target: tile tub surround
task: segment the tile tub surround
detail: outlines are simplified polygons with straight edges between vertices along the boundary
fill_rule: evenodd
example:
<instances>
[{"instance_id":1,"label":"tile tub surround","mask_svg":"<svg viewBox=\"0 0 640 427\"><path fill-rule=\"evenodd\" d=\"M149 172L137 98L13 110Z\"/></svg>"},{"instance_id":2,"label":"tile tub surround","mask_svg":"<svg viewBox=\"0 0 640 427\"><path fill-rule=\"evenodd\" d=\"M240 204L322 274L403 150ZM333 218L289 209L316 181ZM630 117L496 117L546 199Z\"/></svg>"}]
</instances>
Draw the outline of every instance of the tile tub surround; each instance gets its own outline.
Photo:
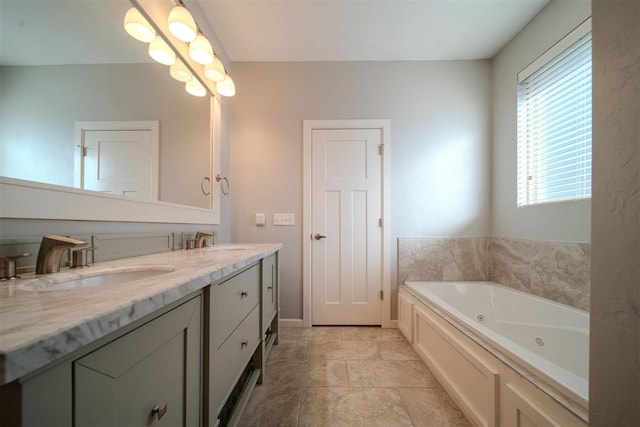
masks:
<instances>
[{"instance_id":1,"label":"tile tub surround","mask_svg":"<svg viewBox=\"0 0 640 427\"><path fill-rule=\"evenodd\" d=\"M264 383L255 388L239 426L305 426L318 425L354 427L361 426L437 426L466 427L471 425L397 329L384 329L377 327L314 327L310 328L280 328L280 343L270 352Z\"/></svg>"},{"instance_id":2,"label":"tile tub surround","mask_svg":"<svg viewBox=\"0 0 640 427\"><path fill-rule=\"evenodd\" d=\"M491 241L491 271L492 281L548 299L588 311L590 307L590 267L591 245L586 243L521 240L498 238L493 237Z\"/></svg>"},{"instance_id":3,"label":"tile tub surround","mask_svg":"<svg viewBox=\"0 0 640 427\"><path fill-rule=\"evenodd\" d=\"M398 274L399 284L408 281L491 281L584 310L589 310L590 302L590 265L591 243L541 241L492 237L490 238L398 238Z\"/></svg>"},{"instance_id":4,"label":"tile tub surround","mask_svg":"<svg viewBox=\"0 0 640 427\"><path fill-rule=\"evenodd\" d=\"M483 281L490 280L490 239L485 237L475 238L398 238L398 268L399 282L419 280L430 281Z\"/></svg>"},{"instance_id":5,"label":"tile tub surround","mask_svg":"<svg viewBox=\"0 0 640 427\"><path fill-rule=\"evenodd\" d=\"M60 358L139 319L202 289L208 285L236 272L281 249L281 244L214 245L201 249L173 251L94 264L88 268L38 276L39 281L54 283L72 278L87 277L108 271L146 266L171 266L176 269L169 273L129 283L115 284L92 288L51 291L38 291L26 289L21 285L36 276L32 275L11 281L0 282L0 385L7 383Z\"/></svg>"}]
</instances>

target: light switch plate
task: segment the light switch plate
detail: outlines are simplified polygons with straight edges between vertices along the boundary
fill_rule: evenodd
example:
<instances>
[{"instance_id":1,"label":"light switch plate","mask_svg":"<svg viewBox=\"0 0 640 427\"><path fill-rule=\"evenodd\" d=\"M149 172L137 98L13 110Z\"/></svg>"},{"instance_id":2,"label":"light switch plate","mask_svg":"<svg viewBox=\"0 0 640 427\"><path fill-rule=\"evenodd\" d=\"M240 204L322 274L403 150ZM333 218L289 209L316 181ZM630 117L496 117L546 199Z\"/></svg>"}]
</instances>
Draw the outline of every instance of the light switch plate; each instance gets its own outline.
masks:
<instances>
[{"instance_id":1,"label":"light switch plate","mask_svg":"<svg viewBox=\"0 0 640 427\"><path fill-rule=\"evenodd\" d=\"M256 213L255 218L255 224L258 226L262 226L266 225L266 215L263 213Z\"/></svg>"},{"instance_id":2,"label":"light switch plate","mask_svg":"<svg viewBox=\"0 0 640 427\"><path fill-rule=\"evenodd\" d=\"M295 214L293 213L274 213L273 216L273 225L286 226L291 226L295 225Z\"/></svg>"}]
</instances>

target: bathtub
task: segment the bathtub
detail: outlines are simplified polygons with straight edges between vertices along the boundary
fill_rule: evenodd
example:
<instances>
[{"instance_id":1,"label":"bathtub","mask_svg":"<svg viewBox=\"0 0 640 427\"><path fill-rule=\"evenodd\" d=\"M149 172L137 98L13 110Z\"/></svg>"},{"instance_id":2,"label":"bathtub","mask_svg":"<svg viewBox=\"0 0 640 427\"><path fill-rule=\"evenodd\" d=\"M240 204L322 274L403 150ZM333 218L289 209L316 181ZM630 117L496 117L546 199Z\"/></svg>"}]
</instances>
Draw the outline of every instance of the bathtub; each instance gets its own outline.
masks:
<instances>
[{"instance_id":1,"label":"bathtub","mask_svg":"<svg viewBox=\"0 0 640 427\"><path fill-rule=\"evenodd\" d=\"M496 410L495 414L474 420L475 414L470 417L476 424L499 425L502 396L509 394L501 390L499 375L503 374L503 379L513 377L515 381L525 380L528 385L507 386L507 392L511 393L531 386L585 422L588 414L589 316L587 312L490 282L406 282L400 288L400 296L406 302L408 297L417 308L413 309L411 322L424 322L423 328L436 328L426 333L428 344L414 343L418 352L432 369L449 364L446 359L459 354L466 354L471 345L481 348L472 351L467 359L472 360L477 353L487 360L488 372L485 376L498 375L488 387L499 397L492 403ZM405 320L399 319L400 328L410 341L417 339L416 325L407 326L407 309L401 305L398 310ZM434 341L443 338L441 343L450 343L455 347L448 356L433 354ZM440 373L441 381L457 375L455 366L452 373ZM493 356L490 360L478 352L483 350ZM496 359L509 368L505 369L494 363ZM465 400L465 396L458 396L459 400Z\"/></svg>"}]
</instances>

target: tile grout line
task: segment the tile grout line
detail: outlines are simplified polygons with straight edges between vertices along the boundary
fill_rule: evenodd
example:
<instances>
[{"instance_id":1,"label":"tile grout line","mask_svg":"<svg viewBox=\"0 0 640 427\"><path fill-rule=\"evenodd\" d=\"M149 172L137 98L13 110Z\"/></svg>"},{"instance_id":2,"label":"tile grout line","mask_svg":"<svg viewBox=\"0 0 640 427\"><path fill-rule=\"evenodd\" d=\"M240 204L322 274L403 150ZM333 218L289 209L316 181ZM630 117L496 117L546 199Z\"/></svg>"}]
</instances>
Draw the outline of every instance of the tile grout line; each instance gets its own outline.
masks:
<instances>
[{"instance_id":1,"label":"tile grout line","mask_svg":"<svg viewBox=\"0 0 640 427\"><path fill-rule=\"evenodd\" d=\"M411 421L413 427L414 426L415 427L416 425L416 423L406 402L404 398L400 392L399 387L396 387L395 389L398 394Z\"/></svg>"},{"instance_id":2,"label":"tile grout line","mask_svg":"<svg viewBox=\"0 0 640 427\"><path fill-rule=\"evenodd\" d=\"M300 426L300 420L302 412L303 403L304 397L304 387L299 387L300 392L298 402L298 411L296 421L296 427Z\"/></svg>"}]
</instances>

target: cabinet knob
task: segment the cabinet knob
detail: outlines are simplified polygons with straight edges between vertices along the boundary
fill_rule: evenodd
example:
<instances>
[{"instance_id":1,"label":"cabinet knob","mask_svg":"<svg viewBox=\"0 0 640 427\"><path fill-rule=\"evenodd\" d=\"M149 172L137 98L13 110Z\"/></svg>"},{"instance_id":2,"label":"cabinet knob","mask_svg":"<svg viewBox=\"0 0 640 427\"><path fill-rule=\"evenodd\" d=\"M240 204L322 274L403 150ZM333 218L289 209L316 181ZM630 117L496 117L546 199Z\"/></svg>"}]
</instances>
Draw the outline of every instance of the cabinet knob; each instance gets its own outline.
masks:
<instances>
[{"instance_id":1,"label":"cabinet knob","mask_svg":"<svg viewBox=\"0 0 640 427\"><path fill-rule=\"evenodd\" d=\"M271 291L273 288L274 287L271 286L267 287L267 289Z\"/></svg>"},{"instance_id":2,"label":"cabinet knob","mask_svg":"<svg viewBox=\"0 0 640 427\"><path fill-rule=\"evenodd\" d=\"M246 291L242 291L241 294L241 298L244 298L248 296L248 293Z\"/></svg>"},{"instance_id":3,"label":"cabinet knob","mask_svg":"<svg viewBox=\"0 0 640 427\"><path fill-rule=\"evenodd\" d=\"M152 410L151 413L151 417L156 416L159 421L166 413L168 409L167 404L167 402L165 402L160 405L155 405Z\"/></svg>"},{"instance_id":4,"label":"cabinet knob","mask_svg":"<svg viewBox=\"0 0 640 427\"><path fill-rule=\"evenodd\" d=\"M243 340L241 343L241 348L244 348L248 346L248 340Z\"/></svg>"}]
</instances>

